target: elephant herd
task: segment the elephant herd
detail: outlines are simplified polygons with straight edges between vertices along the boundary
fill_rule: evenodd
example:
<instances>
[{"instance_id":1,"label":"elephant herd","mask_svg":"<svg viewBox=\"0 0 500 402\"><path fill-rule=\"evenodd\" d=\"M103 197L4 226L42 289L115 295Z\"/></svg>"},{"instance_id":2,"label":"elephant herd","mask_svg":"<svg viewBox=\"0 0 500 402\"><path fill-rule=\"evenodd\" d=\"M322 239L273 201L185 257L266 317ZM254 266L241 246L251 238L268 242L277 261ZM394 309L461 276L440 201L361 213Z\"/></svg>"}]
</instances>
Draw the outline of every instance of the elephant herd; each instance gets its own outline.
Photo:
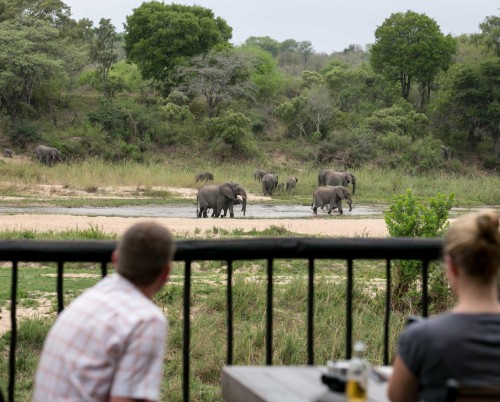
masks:
<instances>
[{"instance_id":1,"label":"elephant herd","mask_svg":"<svg viewBox=\"0 0 500 402\"><path fill-rule=\"evenodd\" d=\"M347 200L350 212L352 208L352 198L347 185L352 183L352 195L356 191L356 177L351 173L337 171L333 169L322 169L318 175L318 186L313 192L311 208L316 215L317 209L328 207L328 214L338 208L339 214L343 214L342 200ZM198 190L197 197L197 218L208 217L208 211L212 209L212 217L225 217L229 209L230 218L234 218L234 205L242 204L242 212L245 217L247 201L247 195L244 189L240 184L232 182L226 182L220 185L205 185ZM278 175L258 169L254 172L253 179L261 182L264 195L272 195L275 190L284 189L285 183L278 183ZM294 176L289 176L286 182L286 190L291 191L297 187L298 179ZM213 180L213 176L209 171L196 174L196 181L203 181Z\"/></svg>"},{"instance_id":2,"label":"elephant herd","mask_svg":"<svg viewBox=\"0 0 500 402\"><path fill-rule=\"evenodd\" d=\"M262 185L263 194L271 196L275 190L284 190L285 186L285 183L278 183L278 176L274 173L269 173L263 170L259 169L255 171L253 176L254 180L260 181ZM288 176L286 183L286 190L290 192L296 188L296 184L299 180L294 176Z\"/></svg>"}]
</instances>

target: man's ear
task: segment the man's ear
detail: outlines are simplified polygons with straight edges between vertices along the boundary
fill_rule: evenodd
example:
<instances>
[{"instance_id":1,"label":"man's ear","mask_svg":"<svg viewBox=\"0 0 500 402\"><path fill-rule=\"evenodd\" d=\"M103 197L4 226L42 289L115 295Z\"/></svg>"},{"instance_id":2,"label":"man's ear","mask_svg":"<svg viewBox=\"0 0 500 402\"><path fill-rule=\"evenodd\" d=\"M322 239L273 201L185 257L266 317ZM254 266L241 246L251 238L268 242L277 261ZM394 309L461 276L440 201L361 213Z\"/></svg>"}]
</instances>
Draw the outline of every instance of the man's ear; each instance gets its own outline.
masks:
<instances>
[{"instance_id":1,"label":"man's ear","mask_svg":"<svg viewBox=\"0 0 500 402\"><path fill-rule=\"evenodd\" d=\"M112 263L115 267L116 269L118 262L118 253L115 249L112 253L111 257L111 261Z\"/></svg>"},{"instance_id":2,"label":"man's ear","mask_svg":"<svg viewBox=\"0 0 500 402\"><path fill-rule=\"evenodd\" d=\"M162 271L161 274L161 278L166 282L168 281L170 273L172 269L172 262L169 262L164 266Z\"/></svg>"}]
</instances>

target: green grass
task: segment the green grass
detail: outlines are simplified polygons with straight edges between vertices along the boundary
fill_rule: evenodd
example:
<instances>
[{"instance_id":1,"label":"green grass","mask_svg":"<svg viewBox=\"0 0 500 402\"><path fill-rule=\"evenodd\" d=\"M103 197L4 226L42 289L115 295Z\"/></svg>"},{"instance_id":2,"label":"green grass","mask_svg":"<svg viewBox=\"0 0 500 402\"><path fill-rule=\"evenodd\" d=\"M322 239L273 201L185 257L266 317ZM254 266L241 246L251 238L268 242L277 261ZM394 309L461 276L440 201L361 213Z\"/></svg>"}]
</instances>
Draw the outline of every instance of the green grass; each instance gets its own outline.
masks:
<instances>
[{"instance_id":1,"label":"green grass","mask_svg":"<svg viewBox=\"0 0 500 402\"><path fill-rule=\"evenodd\" d=\"M226 263L215 261L194 261L192 265L191 354L191 401L220 401L220 373L226 358L226 292ZM308 260L276 260L274 266L273 364L305 364L307 360L307 276ZM20 320L17 356L16 383L16 400L26 401L31 399L34 376L44 337L53 321L56 309L55 288L55 264L20 264L18 287L18 306L35 308L41 300L50 300L52 316ZM234 312L234 364L259 365L265 364L265 315L267 260L235 261L233 294ZM344 358L345 349L345 283L346 261L316 260L315 276L314 344L316 364L324 364L327 360ZM353 307L354 313L353 337L366 342L369 361L378 364L382 363L385 261L354 261L355 274ZM171 281L154 299L155 303L168 314L170 325L169 339L164 371L161 400L182 401L182 342L184 274L184 262L175 262ZM64 293L65 304L99 280L100 268L93 264L65 264ZM0 270L0 314L7 314L11 275L10 263L5 263ZM397 337L408 314L419 313L415 306L405 311L393 312L390 336L390 351L394 352ZM65 232L59 237L77 239L100 238L115 239L94 226L87 230ZM17 238L50 239L57 235L52 232L29 232L18 232ZM251 236L289 236L294 234L276 227L264 232L251 231ZM8 359L0 359L0 386L6 391ZM10 332L0 337L0 354L8 356ZM218 237L248 237L248 233L235 231L226 234L218 233ZM16 238L15 232L0 232L0 238ZM83 277L69 274L88 274Z\"/></svg>"}]
</instances>

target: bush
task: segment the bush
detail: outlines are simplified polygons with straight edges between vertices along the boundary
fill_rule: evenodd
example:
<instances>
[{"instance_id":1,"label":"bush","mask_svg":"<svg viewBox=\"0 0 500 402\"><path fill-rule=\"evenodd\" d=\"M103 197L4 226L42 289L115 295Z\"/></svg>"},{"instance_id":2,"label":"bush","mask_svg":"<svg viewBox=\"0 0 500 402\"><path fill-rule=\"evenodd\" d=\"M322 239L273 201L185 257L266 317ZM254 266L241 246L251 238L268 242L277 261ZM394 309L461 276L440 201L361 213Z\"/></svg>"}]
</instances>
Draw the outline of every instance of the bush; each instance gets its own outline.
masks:
<instances>
[{"instance_id":1,"label":"bush","mask_svg":"<svg viewBox=\"0 0 500 402\"><path fill-rule=\"evenodd\" d=\"M10 143L15 147L26 149L27 144L33 143L39 141L40 137L38 132L38 128L36 124L32 122L22 122L17 125L13 126L10 131L9 134Z\"/></svg>"},{"instance_id":2,"label":"bush","mask_svg":"<svg viewBox=\"0 0 500 402\"><path fill-rule=\"evenodd\" d=\"M390 235L394 237L433 237L442 236L448 225L449 211L453 204L454 194L447 196L439 193L434 197L430 198L427 204L418 201L413 195L411 191L407 190L406 194L395 196L393 202L384 214L384 218ZM421 270L420 262L412 261L403 261L395 264L394 286L392 290L392 299L393 307L399 311L405 311L407 304L419 306L420 298L418 286ZM431 295L434 301L440 305L446 302L449 296L446 288L443 284L442 275L437 274L433 271L440 269L434 265L429 270L429 277L430 288L435 292Z\"/></svg>"},{"instance_id":3,"label":"bush","mask_svg":"<svg viewBox=\"0 0 500 402\"><path fill-rule=\"evenodd\" d=\"M331 133L326 140L319 143L316 153L316 160L319 165L330 165L349 169L359 167L364 163L373 159L375 152L374 142L372 134L368 131L361 129L356 129L349 131L342 131Z\"/></svg>"},{"instance_id":4,"label":"bush","mask_svg":"<svg viewBox=\"0 0 500 402\"><path fill-rule=\"evenodd\" d=\"M98 125L105 131L115 138L126 137L128 133L128 119L129 115L121 108L117 106L109 99L100 99L98 109L89 113L88 116L89 121L94 125Z\"/></svg>"},{"instance_id":5,"label":"bush","mask_svg":"<svg viewBox=\"0 0 500 402\"><path fill-rule=\"evenodd\" d=\"M483 157L482 162L484 168L487 169L498 171L500 171L500 159L495 156L485 156L487 157Z\"/></svg>"},{"instance_id":6,"label":"bush","mask_svg":"<svg viewBox=\"0 0 500 402\"><path fill-rule=\"evenodd\" d=\"M209 140L211 142L210 151L215 155L225 158L228 152L233 156L239 156L248 157L253 155L256 151L251 130L251 120L243 114L230 110L225 112L222 116L205 120L206 127L208 132ZM221 148L223 151L221 154Z\"/></svg>"}]
</instances>

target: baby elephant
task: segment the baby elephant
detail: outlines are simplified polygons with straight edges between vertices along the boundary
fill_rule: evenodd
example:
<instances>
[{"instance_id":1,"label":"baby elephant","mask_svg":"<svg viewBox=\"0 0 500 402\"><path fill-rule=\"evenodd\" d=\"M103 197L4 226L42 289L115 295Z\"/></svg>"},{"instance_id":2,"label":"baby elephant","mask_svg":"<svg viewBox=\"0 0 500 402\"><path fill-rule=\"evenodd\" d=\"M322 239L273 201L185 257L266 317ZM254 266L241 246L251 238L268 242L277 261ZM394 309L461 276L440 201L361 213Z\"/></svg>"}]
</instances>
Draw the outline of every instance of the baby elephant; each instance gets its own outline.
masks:
<instances>
[{"instance_id":1,"label":"baby elephant","mask_svg":"<svg viewBox=\"0 0 500 402\"><path fill-rule=\"evenodd\" d=\"M289 176L286 183L286 190L289 191L290 191L296 188L296 184L298 181L299 180L295 177L293 176Z\"/></svg>"},{"instance_id":2,"label":"baby elephant","mask_svg":"<svg viewBox=\"0 0 500 402\"><path fill-rule=\"evenodd\" d=\"M4 151L4 157L11 158L13 157L13 150L9 148L5 148Z\"/></svg>"},{"instance_id":3,"label":"baby elephant","mask_svg":"<svg viewBox=\"0 0 500 402\"><path fill-rule=\"evenodd\" d=\"M261 182L260 181L262 180L263 176L267 174L267 172L263 170L259 169L258 169L254 172L253 176L254 180Z\"/></svg>"},{"instance_id":4,"label":"baby elephant","mask_svg":"<svg viewBox=\"0 0 500 402\"><path fill-rule=\"evenodd\" d=\"M203 181L212 181L214 180L214 176L212 173L208 172L200 172L196 174L195 178L196 182Z\"/></svg>"},{"instance_id":5,"label":"baby elephant","mask_svg":"<svg viewBox=\"0 0 500 402\"><path fill-rule=\"evenodd\" d=\"M352 209L352 201L351 196L349 191L346 187L340 186L331 186L328 185L324 186L320 186L316 188L313 194L312 204L311 206L315 215L317 212L317 208L329 204L328 214L331 214L332 209L338 208L340 216L343 214L342 205L342 199L346 199L349 206L349 211L353 210Z\"/></svg>"}]
</instances>

